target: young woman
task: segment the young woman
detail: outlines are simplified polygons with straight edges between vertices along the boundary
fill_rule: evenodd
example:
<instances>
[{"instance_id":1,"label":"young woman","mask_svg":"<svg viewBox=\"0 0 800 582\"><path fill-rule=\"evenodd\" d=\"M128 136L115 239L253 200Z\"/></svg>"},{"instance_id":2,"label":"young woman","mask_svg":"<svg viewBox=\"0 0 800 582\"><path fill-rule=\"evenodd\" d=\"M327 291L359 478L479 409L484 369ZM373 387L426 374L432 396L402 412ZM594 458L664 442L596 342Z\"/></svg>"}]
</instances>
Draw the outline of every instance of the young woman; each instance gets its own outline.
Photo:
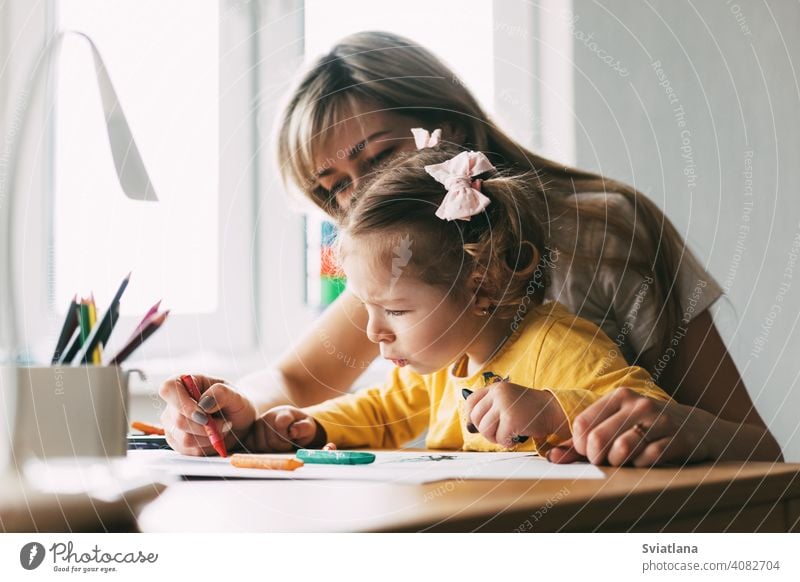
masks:
<instances>
[{"instance_id":1,"label":"young woman","mask_svg":"<svg viewBox=\"0 0 800 582\"><path fill-rule=\"evenodd\" d=\"M307 71L292 94L282 118L277 146L282 173L335 221L342 218L359 183L386 159L415 147L410 128L442 128L443 139L464 148L484 152L496 167L516 173L528 172L548 214L547 225L552 265L547 295L603 329L627 360L648 369L661 387L677 401L661 402L620 388L584 410L573 422L573 440L552 452L551 461L566 462L585 457L592 462L618 464L627 461L640 465L718 459L781 460L780 448L757 413L736 368L715 327L708 308L722 294L719 287L693 257L672 225L651 201L630 186L541 158L510 138L492 122L458 78L430 52L407 39L381 32L363 32L344 39ZM345 291L275 368L249 377L235 388L221 379L197 376L205 397L196 406L174 378L164 383L159 392L168 404L162 418L171 446L186 454L213 454L202 424L218 421L231 439L244 420L238 416L253 401L260 412L282 401L304 407L345 393L379 350L366 336L367 311L351 293Z\"/></svg>"}]
</instances>

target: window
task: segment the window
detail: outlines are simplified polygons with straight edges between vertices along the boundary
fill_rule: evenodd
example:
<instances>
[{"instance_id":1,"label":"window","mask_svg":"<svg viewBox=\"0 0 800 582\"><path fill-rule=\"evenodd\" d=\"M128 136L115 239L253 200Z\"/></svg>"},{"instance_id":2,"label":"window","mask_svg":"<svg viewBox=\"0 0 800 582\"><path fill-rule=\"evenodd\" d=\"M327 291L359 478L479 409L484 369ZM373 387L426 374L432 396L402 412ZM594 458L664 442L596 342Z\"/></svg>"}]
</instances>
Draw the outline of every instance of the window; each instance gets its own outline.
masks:
<instances>
[{"instance_id":1,"label":"window","mask_svg":"<svg viewBox=\"0 0 800 582\"><path fill-rule=\"evenodd\" d=\"M384 4L367 0L338 0L334 2L322 0L305 0L305 53L308 60L312 59L328 50L340 39L352 33L367 30L383 30L402 35L421 44L432 51L445 61L469 88L487 110L492 111L494 103L494 54L493 47L492 2L485 0L447 0L433 3L425 0L412 0L405 3L402 11L388 9ZM315 215L307 219L307 295L310 306L327 305L335 296L340 284L338 277L330 273L324 258L328 250L325 246L331 226ZM464 44L464 30L469 30L469 47Z\"/></svg>"},{"instance_id":2,"label":"window","mask_svg":"<svg viewBox=\"0 0 800 582\"><path fill-rule=\"evenodd\" d=\"M430 49L455 71L486 109L492 111L494 107L494 64L493 3L489 0L406 0L401 10L387 8L385 3L363 0L305 0L305 54L311 58L326 51L338 40L352 33L367 30L383 30L405 36Z\"/></svg>"},{"instance_id":3,"label":"window","mask_svg":"<svg viewBox=\"0 0 800 582\"><path fill-rule=\"evenodd\" d=\"M251 67L251 54L228 50L229 44L241 45L247 37L231 39L236 15L246 20L250 14L232 15L222 12L217 0L126 0L110 3L103 0L62 0L55 5L55 30L84 32L93 39L103 57L159 201L139 202L125 198L114 170L91 54L84 40L73 34L65 39L54 83L53 148L53 247L52 270L56 311L64 310L71 295L94 292L100 309L107 305L121 279L130 271L134 272L123 300L120 327L131 328L158 298L171 312L169 324L145 344L141 354L166 358L200 350L232 353L255 348L252 250L254 182L252 176L253 141L248 103L252 101L252 84L241 82ZM221 108L241 105L245 107L221 115ZM111 336L125 337L126 329Z\"/></svg>"}]
</instances>

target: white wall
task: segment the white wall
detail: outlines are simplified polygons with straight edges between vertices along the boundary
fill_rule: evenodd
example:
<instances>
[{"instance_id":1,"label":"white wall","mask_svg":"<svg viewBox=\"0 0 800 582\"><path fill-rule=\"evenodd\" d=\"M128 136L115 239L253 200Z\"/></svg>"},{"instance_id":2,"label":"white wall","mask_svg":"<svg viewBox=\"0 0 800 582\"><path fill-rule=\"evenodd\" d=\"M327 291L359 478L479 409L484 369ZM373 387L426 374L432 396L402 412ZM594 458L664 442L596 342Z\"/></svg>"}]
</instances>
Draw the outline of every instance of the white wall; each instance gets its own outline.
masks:
<instances>
[{"instance_id":1,"label":"white wall","mask_svg":"<svg viewBox=\"0 0 800 582\"><path fill-rule=\"evenodd\" d=\"M800 335L797 324L800 313L800 198L796 193L800 179L800 90L796 61L800 55L800 40L795 33L800 22L800 4L788 2L682 2L659 0L647 2L573 0L572 32L574 40L574 75L578 165L633 184L661 205L728 294L716 307L715 319L760 412L783 447L788 461L800 461L800 390L798 386ZM671 104L668 87L674 91Z\"/></svg>"}]
</instances>

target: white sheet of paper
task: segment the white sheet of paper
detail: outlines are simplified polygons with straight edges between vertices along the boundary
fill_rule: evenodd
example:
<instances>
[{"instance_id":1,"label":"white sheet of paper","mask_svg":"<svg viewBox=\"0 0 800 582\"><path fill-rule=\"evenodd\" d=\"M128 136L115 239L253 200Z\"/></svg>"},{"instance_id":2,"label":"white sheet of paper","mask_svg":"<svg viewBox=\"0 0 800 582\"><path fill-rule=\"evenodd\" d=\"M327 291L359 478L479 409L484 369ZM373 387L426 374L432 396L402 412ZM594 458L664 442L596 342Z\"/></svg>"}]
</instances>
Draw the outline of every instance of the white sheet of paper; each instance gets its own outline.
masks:
<instances>
[{"instance_id":1,"label":"white sheet of paper","mask_svg":"<svg viewBox=\"0 0 800 582\"><path fill-rule=\"evenodd\" d=\"M153 470L174 476L228 478L307 480L331 479L340 480L365 480L412 484L419 484L445 480L472 480L489 479L493 480L584 479L602 479L606 476L596 467L587 463L560 465L553 464L538 456L530 453L442 452L417 451L413 452L376 452L376 462L366 465L336 465L308 464L293 471L286 471L238 468L231 465L228 459L216 457L194 457L181 455L173 451L140 450L127 452L130 462L143 463Z\"/></svg>"}]
</instances>

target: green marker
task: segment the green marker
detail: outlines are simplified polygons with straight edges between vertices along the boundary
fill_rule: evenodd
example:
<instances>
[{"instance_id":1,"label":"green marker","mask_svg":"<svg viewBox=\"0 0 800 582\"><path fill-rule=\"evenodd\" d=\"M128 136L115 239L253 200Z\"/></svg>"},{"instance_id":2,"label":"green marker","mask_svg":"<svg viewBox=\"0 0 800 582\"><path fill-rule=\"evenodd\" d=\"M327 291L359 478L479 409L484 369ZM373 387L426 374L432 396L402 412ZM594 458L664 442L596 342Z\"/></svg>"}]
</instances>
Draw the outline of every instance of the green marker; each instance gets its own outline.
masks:
<instances>
[{"instance_id":1,"label":"green marker","mask_svg":"<svg viewBox=\"0 0 800 582\"><path fill-rule=\"evenodd\" d=\"M312 464L348 464L353 465L374 463L375 457L374 453L349 451L340 451L318 450L301 449L296 452L296 457L305 463Z\"/></svg>"}]
</instances>

